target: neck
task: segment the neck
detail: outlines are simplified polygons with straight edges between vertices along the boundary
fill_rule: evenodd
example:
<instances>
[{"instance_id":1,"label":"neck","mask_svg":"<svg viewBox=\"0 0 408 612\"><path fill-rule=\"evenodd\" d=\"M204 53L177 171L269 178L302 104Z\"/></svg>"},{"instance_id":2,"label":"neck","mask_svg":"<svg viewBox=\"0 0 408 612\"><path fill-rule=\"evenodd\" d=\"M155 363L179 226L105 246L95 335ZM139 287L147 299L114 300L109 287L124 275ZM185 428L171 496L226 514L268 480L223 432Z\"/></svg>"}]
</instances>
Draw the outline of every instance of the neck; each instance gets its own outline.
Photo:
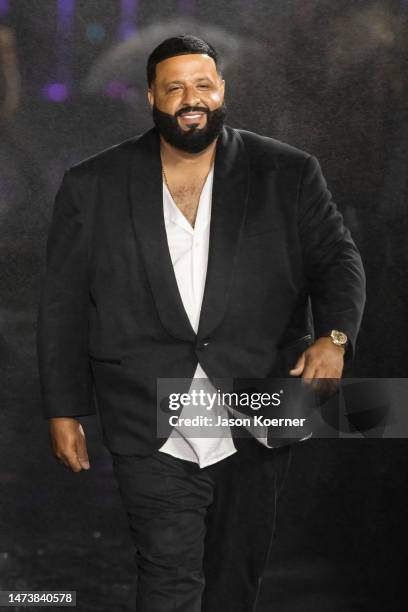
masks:
<instances>
[{"instance_id":1,"label":"neck","mask_svg":"<svg viewBox=\"0 0 408 612\"><path fill-rule=\"evenodd\" d=\"M196 167L211 164L214 158L218 137L205 149L203 151L196 153L187 152L172 146L160 134L160 148L162 159L168 166L187 166L192 169Z\"/></svg>"}]
</instances>

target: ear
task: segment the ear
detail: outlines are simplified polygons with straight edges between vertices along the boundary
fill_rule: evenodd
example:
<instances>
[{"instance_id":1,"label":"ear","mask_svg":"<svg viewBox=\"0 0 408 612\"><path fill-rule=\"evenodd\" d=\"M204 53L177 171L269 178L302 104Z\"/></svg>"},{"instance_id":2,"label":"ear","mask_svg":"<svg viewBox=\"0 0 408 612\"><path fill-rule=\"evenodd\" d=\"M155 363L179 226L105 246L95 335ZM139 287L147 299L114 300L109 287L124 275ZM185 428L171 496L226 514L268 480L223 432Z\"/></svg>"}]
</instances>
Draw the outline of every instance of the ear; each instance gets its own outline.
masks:
<instances>
[{"instance_id":1,"label":"ear","mask_svg":"<svg viewBox=\"0 0 408 612\"><path fill-rule=\"evenodd\" d=\"M152 109L154 102L154 94L152 89L150 88L148 88L147 95L148 102L151 109Z\"/></svg>"}]
</instances>

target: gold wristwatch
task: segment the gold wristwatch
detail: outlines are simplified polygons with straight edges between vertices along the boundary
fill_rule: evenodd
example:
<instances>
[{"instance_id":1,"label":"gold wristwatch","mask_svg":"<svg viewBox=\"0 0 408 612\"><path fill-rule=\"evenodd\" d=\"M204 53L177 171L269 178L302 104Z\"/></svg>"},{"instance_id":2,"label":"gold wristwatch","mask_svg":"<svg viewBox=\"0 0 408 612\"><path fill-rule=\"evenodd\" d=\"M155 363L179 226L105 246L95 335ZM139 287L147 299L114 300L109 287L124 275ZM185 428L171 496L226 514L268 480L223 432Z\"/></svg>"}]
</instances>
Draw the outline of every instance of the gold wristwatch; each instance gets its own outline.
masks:
<instances>
[{"instance_id":1,"label":"gold wristwatch","mask_svg":"<svg viewBox=\"0 0 408 612\"><path fill-rule=\"evenodd\" d=\"M343 347L345 351L347 348L348 339L347 335L343 332L338 330L333 329L328 335L331 339L333 343L337 346Z\"/></svg>"}]
</instances>

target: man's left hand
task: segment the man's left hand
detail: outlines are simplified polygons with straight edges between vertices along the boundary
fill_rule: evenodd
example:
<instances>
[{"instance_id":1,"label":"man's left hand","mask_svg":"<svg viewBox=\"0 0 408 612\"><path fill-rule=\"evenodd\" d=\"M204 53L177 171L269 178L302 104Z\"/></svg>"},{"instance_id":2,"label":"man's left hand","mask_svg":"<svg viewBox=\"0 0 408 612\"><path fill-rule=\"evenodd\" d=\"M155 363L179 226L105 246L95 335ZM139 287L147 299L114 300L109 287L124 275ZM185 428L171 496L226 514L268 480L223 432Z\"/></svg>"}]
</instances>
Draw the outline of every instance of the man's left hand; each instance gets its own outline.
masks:
<instances>
[{"instance_id":1,"label":"man's left hand","mask_svg":"<svg viewBox=\"0 0 408 612\"><path fill-rule=\"evenodd\" d=\"M344 358L345 350L343 347L335 345L329 337L320 337L300 355L295 365L288 373L292 376L301 376L304 382L310 384L313 389L325 393L329 393L333 391L337 388L337 382L341 378L344 366ZM320 379L331 379L331 381L320 381Z\"/></svg>"}]
</instances>

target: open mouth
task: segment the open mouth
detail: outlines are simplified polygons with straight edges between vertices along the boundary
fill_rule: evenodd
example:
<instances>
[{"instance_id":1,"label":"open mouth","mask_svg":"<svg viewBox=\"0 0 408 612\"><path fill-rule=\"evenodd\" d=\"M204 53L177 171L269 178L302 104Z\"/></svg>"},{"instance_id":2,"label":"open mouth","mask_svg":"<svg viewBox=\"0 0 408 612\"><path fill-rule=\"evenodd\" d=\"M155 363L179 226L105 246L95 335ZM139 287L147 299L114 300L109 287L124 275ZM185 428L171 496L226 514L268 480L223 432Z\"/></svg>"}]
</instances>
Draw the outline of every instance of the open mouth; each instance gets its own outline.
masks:
<instances>
[{"instance_id":1,"label":"open mouth","mask_svg":"<svg viewBox=\"0 0 408 612\"><path fill-rule=\"evenodd\" d=\"M183 123L188 124L186 125L199 123L201 121L205 114L204 112L186 112L188 113L183 113L179 116Z\"/></svg>"}]
</instances>

